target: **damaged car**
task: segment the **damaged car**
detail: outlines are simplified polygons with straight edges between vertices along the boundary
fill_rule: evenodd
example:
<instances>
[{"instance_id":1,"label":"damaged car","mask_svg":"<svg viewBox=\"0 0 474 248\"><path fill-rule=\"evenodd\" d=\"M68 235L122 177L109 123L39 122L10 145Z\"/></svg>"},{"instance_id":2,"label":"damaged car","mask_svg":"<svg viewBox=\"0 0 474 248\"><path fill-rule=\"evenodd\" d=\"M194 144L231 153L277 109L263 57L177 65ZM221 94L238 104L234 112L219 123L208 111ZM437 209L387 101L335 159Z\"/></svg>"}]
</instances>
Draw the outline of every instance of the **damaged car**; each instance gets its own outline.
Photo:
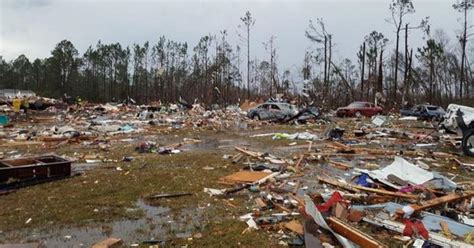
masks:
<instances>
[{"instance_id":1,"label":"damaged car","mask_svg":"<svg viewBox=\"0 0 474 248\"><path fill-rule=\"evenodd\" d=\"M416 105L411 108L407 109L401 109L400 111L400 115L403 116L412 116L417 117L423 120L431 120L433 119L438 120L442 118L446 113L443 108L438 106L425 104L419 104L421 105Z\"/></svg>"},{"instance_id":2,"label":"damaged car","mask_svg":"<svg viewBox=\"0 0 474 248\"><path fill-rule=\"evenodd\" d=\"M345 107L341 107L337 109L336 114L337 117L359 117L363 116L367 117L371 117L375 115L382 114L383 110L381 107L379 107L372 103L366 102L354 102Z\"/></svg>"},{"instance_id":3,"label":"damaged car","mask_svg":"<svg viewBox=\"0 0 474 248\"><path fill-rule=\"evenodd\" d=\"M444 128L446 131L463 136L461 145L464 153L469 156L474 156L474 108L455 104L450 104L447 109L447 111L440 125L440 127Z\"/></svg>"},{"instance_id":4,"label":"damaged car","mask_svg":"<svg viewBox=\"0 0 474 248\"><path fill-rule=\"evenodd\" d=\"M247 117L251 119L262 120L283 120L299 113L298 108L294 105L288 103L278 102L267 102L258 105L248 111Z\"/></svg>"}]
</instances>

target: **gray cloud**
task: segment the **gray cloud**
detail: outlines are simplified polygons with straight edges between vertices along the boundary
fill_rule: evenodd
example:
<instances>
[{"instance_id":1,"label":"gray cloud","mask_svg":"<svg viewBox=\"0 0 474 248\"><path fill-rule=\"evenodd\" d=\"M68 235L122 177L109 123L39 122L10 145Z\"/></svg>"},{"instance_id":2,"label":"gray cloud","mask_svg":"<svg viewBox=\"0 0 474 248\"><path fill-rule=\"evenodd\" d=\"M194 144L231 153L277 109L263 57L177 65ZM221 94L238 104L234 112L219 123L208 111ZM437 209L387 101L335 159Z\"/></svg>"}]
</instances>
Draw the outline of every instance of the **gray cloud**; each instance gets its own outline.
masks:
<instances>
[{"instance_id":1,"label":"gray cloud","mask_svg":"<svg viewBox=\"0 0 474 248\"><path fill-rule=\"evenodd\" d=\"M44 7L50 5L52 2L52 0L2 0L2 7L16 9L27 9L40 7Z\"/></svg>"},{"instance_id":2,"label":"gray cloud","mask_svg":"<svg viewBox=\"0 0 474 248\"><path fill-rule=\"evenodd\" d=\"M301 65L305 49L315 47L303 35L310 19L324 18L329 31L334 34L335 47L334 52L335 59L340 60L345 57L355 60L355 55L365 36L373 30L383 32L391 41L389 45L393 49L395 36L392 25L384 21L389 15L388 0L370 0L296 1L206 1L110 1L106 0L98 1L58 1L8 0L2 2L0 52L6 59L12 59L23 53L31 58L48 56L56 43L63 39L70 39L82 54L89 45L95 45L99 39L106 43L119 42L124 45L130 45L134 43L142 43L147 40L153 43L162 35L174 40L187 42L191 47L195 45L201 36L208 34L217 34L224 29L228 30L230 40L234 46L239 43L236 33L237 27L240 23L240 17L249 9L257 20L252 32L252 55L264 60L267 56L262 43L273 35L277 36L276 45L280 64L287 68ZM459 25L457 21L459 14L451 8L452 0L414 1L417 12L406 19L412 23L418 23L424 16L431 16L432 30L443 28L453 41ZM410 42L411 46L421 46L424 41L418 32L410 32ZM4 3L10 7L3 8Z\"/></svg>"}]
</instances>

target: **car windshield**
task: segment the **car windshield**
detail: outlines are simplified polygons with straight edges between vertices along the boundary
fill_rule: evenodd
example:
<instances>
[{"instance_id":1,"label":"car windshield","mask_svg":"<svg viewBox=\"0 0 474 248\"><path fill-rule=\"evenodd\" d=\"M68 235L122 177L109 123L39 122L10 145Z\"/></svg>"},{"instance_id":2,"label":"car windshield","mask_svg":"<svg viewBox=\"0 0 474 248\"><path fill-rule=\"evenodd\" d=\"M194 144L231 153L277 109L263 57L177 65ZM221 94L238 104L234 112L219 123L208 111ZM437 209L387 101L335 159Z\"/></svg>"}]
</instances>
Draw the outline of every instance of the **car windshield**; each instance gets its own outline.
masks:
<instances>
[{"instance_id":1,"label":"car windshield","mask_svg":"<svg viewBox=\"0 0 474 248\"><path fill-rule=\"evenodd\" d=\"M351 103L348 107L355 108L361 108L365 107L366 104L365 103L357 102L353 102L355 103Z\"/></svg>"},{"instance_id":2,"label":"car windshield","mask_svg":"<svg viewBox=\"0 0 474 248\"><path fill-rule=\"evenodd\" d=\"M441 110L440 109L440 107L436 106L427 106L427 109L431 111Z\"/></svg>"},{"instance_id":3,"label":"car windshield","mask_svg":"<svg viewBox=\"0 0 474 248\"><path fill-rule=\"evenodd\" d=\"M278 105L281 109L290 110L292 111L293 110L297 108L293 105L289 104L278 104Z\"/></svg>"},{"instance_id":4,"label":"car windshield","mask_svg":"<svg viewBox=\"0 0 474 248\"><path fill-rule=\"evenodd\" d=\"M276 110L280 110L280 107L276 105L271 105L271 109Z\"/></svg>"}]
</instances>

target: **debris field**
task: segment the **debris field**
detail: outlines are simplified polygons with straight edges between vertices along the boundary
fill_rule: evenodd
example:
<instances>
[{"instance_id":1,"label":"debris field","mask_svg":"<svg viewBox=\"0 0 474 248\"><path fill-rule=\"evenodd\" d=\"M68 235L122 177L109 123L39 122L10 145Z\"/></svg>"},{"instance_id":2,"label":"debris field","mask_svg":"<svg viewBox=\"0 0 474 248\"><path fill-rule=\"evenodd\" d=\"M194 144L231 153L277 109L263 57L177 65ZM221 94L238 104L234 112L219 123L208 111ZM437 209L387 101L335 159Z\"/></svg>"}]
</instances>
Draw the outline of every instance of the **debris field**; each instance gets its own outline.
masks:
<instances>
[{"instance_id":1,"label":"debris field","mask_svg":"<svg viewBox=\"0 0 474 248\"><path fill-rule=\"evenodd\" d=\"M73 107L52 104L44 110L32 110L26 115L10 115L7 104L2 107L8 117L0 128L0 247L79 247L461 247L474 247L474 193L473 182L474 158L463 153L463 136L440 129L439 121L400 116L398 112L372 116L337 117L336 111L320 113L308 107L293 116L256 118L258 111L248 111L256 104L247 102L243 105L209 110L198 104L172 104L168 105L84 104Z\"/></svg>"}]
</instances>

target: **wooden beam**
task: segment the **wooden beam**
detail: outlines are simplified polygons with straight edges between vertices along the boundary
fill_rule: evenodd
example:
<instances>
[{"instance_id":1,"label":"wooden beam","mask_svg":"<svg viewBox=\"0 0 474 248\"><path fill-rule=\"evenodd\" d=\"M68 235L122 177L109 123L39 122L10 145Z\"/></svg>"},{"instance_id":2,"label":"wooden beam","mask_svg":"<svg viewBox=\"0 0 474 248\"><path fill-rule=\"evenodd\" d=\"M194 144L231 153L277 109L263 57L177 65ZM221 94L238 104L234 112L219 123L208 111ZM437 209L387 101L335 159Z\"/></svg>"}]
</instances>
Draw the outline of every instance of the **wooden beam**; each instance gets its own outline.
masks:
<instances>
[{"instance_id":1,"label":"wooden beam","mask_svg":"<svg viewBox=\"0 0 474 248\"><path fill-rule=\"evenodd\" d=\"M261 157L261 153L250 151L243 148L238 147L234 147L236 150L242 153L247 155L258 159L262 159Z\"/></svg>"},{"instance_id":2,"label":"wooden beam","mask_svg":"<svg viewBox=\"0 0 474 248\"><path fill-rule=\"evenodd\" d=\"M299 168L300 167L305 155L303 154L302 154L299 159L295 166L295 168Z\"/></svg>"},{"instance_id":3,"label":"wooden beam","mask_svg":"<svg viewBox=\"0 0 474 248\"><path fill-rule=\"evenodd\" d=\"M109 238L93 245L92 248L113 248L120 247L122 244L123 243L121 239L113 238Z\"/></svg>"},{"instance_id":4,"label":"wooden beam","mask_svg":"<svg viewBox=\"0 0 474 248\"><path fill-rule=\"evenodd\" d=\"M341 182L335 179L330 178L326 177L317 176L317 179L321 182L329 184L340 188L345 189L352 192L360 192L359 190L344 182Z\"/></svg>"},{"instance_id":5,"label":"wooden beam","mask_svg":"<svg viewBox=\"0 0 474 248\"><path fill-rule=\"evenodd\" d=\"M284 224L284 227L300 235L304 235L304 231L303 226L299 221L295 220L288 222Z\"/></svg>"},{"instance_id":6,"label":"wooden beam","mask_svg":"<svg viewBox=\"0 0 474 248\"><path fill-rule=\"evenodd\" d=\"M380 189L376 189L365 187L358 185L354 185L336 180L331 178L323 177L318 176L317 179L322 182L330 184L334 186L338 187L354 192L358 192L362 191L379 194L388 196L404 198L411 199L416 199L419 197L415 195L414 195L397 192L389 191Z\"/></svg>"},{"instance_id":7,"label":"wooden beam","mask_svg":"<svg viewBox=\"0 0 474 248\"><path fill-rule=\"evenodd\" d=\"M370 192L388 196L404 198L411 199L418 199L418 197L417 195L407 194L399 192L396 192L379 189L376 189L365 187L358 185L354 185L353 187L362 191Z\"/></svg>"},{"instance_id":8,"label":"wooden beam","mask_svg":"<svg viewBox=\"0 0 474 248\"><path fill-rule=\"evenodd\" d=\"M414 213L419 212L423 210L439 206L440 205L447 203L461 200L472 197L474 196L474 191L467 191L469 192L458 193L454 193L450 194L440 197L434 198L430 200L426 201L416 204L411 204L410 206L413 210ZM397 214L402 216L405 212L401 209L397 209Z\"/></svg>"},{"instance_id":9,"label":"wooden beam","mask_svg":"<svg viewBox=\"0 0 474 248\"><path fill-rule=\"evenodd\" d=\"M388 246L377 241L372 237L356 229L344 222L334 217L327 218L327 222L332 229L337 233L357 244L361 247L368 248L384 248Z\"/></svg>"},{"instance_id":10,"label":"wooden beam","mask_svg":"<svg viewBox=\"0 0 474 248\"><path fill-rule=\"evenodd\" d=\"M329 163L333 165L337 168L341 169L342 170L347 170L352 169L352 166L346 164L341 162L338 162L330 160Z\"/></svg>"}]
</instances>

